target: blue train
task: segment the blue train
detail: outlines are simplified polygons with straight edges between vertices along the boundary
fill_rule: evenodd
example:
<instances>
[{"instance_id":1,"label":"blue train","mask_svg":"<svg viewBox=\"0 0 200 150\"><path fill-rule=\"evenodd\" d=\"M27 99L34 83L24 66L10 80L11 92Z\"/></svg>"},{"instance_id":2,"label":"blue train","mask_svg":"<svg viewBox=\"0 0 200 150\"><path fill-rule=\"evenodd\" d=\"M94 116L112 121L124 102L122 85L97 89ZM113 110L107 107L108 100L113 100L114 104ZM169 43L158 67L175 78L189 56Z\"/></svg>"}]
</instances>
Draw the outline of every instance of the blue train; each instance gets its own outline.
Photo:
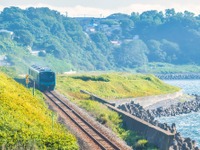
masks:
<instances>
[{"instance_id":1,"label":"blue train","mask_svg":"<svg viewBox=\"0 0 200 150\"><path fill-rule=\"evenodd\" d=\"M55 89L56 81L56 76L55 72L53 72L50 68L46 67L42 67L34 65L32 65L29 69L29 75L32 81L33 80L35 83L37 88L42 91L49 90L51 91Z\"/></svg>"}]
</instances>

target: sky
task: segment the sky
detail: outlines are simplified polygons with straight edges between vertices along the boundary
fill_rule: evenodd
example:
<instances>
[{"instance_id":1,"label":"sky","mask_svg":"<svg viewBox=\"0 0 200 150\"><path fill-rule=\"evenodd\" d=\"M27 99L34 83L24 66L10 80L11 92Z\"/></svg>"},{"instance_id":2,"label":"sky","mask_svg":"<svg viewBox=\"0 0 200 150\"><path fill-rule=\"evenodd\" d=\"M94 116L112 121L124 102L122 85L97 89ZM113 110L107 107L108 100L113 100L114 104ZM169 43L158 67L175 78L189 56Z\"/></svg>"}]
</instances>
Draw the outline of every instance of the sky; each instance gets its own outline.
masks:
<instances>
[{"instance_id":1,"label":"sky","mask_svg":"<svg viewBox=\"0 0 200 150\"><path fill-rule=\"evenodd\" d=\"M154 10L163 11L166 9L174 8L177 12L183 12L186 10L195 13L196 15L200 14L200 0L0 0L0 10L3 10L3 8L8 7L14 6L19 7L23 9L30 7L48 7L51 9L56 10L62 13L62 14L66 14L70 17L105 17L111 14L116 13L120 13L131 14L131 12L137 12L141 13L148 10Z\"/></svg>"}]
</instances>

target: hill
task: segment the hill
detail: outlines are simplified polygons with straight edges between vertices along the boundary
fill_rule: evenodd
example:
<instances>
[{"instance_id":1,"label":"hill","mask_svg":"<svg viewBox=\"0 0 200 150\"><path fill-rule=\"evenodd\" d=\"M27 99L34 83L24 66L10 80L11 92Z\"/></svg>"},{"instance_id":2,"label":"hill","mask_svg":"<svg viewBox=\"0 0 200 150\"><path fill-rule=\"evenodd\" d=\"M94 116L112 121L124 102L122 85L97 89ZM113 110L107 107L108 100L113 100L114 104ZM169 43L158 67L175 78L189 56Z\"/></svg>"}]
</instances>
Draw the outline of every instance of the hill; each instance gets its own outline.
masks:
<instances>
[{"instance_id":1,"label":"hill","mask_svg":"<svg viewBox=\"0 0 200 150\"><path fill-rule=\"evenodd\" d=\"M176 92L180 89L179 88L171 86L167 84L166 84L154 76L152 75L135 74L123 73L119 73L95 74L91 74L87 73L89 74L77 75L70 75L72 76L61 75L57 77L57 89L67 92L70 95L74 97L80 97L76 95L81 92L79 91L81 90L85 90L90 92L103 98L110 99L128 98L133 97L156 95Z\"/></svg>"},{"instance_id":2,"label":"hill","mask_svg":"<svg viewBox=\"0 0 200 150\"><path fill-rule=\"evenodd\" d=\"M30 91L21 85L17 83L12 79L8 77L4 74L0 72L0 104L1 102L0 109L0 130L1 128L0 137L0 147L3 149L69 149L73 150L78 148L77 142L74 136L67 131L66 129L56 122L56 116L52 119L52 112L48 110L48 109L43 100L42 96L37 93L38 97L33 97Z\"/></svg>"},{"instance_id":3,"label":"hill","mask_svg":"<svg viewBox=\"0 0 200 150\"><path fill-rule=\"evenodd\" d=\"M24 10L17 7L10 7L3 10L0 15L1 24L0 27L0 65L12 65L22 72L26 72L28 66L33 64L46 65L59 72L74 70L132 70L138 67L145 66L150 63L158 62L163 63L167 63L177 65L199 65L200 61L198 57L200 53L199 45L200 33L199 27L200 23L200 17L191 12L177 12L173 9L168 9L164 12L160 12L155 10L148 11L141 13L133 12L129 15L119 13L111 15L105 18L72 18L63 15L56 11L45 8L35 8L31 7ZM140 68L139 71L144 72L150 71L151 69Z\"/></svg>"}]
</instances>

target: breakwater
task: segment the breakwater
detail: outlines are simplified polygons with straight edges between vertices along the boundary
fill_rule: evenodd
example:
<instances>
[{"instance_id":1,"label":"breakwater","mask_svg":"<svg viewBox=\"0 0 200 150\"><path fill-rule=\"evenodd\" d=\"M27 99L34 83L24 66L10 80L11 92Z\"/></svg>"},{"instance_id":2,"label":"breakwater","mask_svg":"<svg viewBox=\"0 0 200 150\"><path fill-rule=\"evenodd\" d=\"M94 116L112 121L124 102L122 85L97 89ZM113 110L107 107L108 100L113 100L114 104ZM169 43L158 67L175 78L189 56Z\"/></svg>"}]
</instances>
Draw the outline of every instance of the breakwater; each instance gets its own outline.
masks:
<instances>
[{"instance_id":1,"label":"breakwater","mask_svg":"<svg viewBox=\"0 0 200 150\"><path fill-rule=\"evenodd\" d=\"M172 144L176 133L175 132L173 133L167 130L165 130L146 121L127 112L108 104L106 104L109 108L115 111L122 116L123 123L126 127L128 129L136 132L143 136L151 143L155 145L161 150L168 150Z\"/></svg>"},{"instance_id":2,"label":"breakwater","mask_svg":"<svg viewBox=\"0 0 200 150\"><path fill-rule=\"evenodd\" d=\"M101 98L87 91L81 90L80 92L91 95L91 99L92 99L102 103L106 105L111 109L117 112L122 116L123 122L127 128L128 129L137 132L142 135L151 143L160 148L158 149L164 150L168 150L172 143L175 136L175 126L170 127L164 125L162 129L158 126L156 126L152 123L150 122L154 120L155 119L150 117L152 116L147 116L148 119L141 118L136 115L136 116L133 115L116 107L114 107L115 105L115 103L109 101ZM172 130L165 130L165 127L166 129L168 128ZM138 107L142 107L139 105L138 103ZM144 113L146 112L144 111L143 111Z\"/></svg>"},{"instance_id":3,"label":"breakwater","mask_svg":"<svg viewBox=\"0 0 200 150\"><path fill-rule=\"evenodd\" d=\"M164 74L156 74L154 75L160 79L165 80L172 80L187 79L200 79L200 73L168 73Z\"/></svg>"},{"instance_id":4,"label":"breakwater","mask_svg":"<svg viewBox=\"0 0 200 150\"><path fill-rule=\"evenodd\" d=\"M118 106L118 109L120 109L131 114L155 126L159 127L164 130L168 131L172 133L176 132L175 124L172 124L172 126L168 126L170 125L160 123L156 120L155 120L154 116L151 111L147 110L145 110L141 105L137 104L136 104L133 102L124 104Z\"/></svg>"},{"instance_id":5,"label":"breakwater","mask_svg":"<svg viewBox=\"0 0 200 150\"><path fill-rule=\"evenodd\" d=\"M188 114L188 113L200 111L200 96L196 95L194 95L195 97L195 99L193 100L183 102L179 102L176 104L171 105L168 107L162 106L164 107L159 107L155 109L148 110L153 117L172 116L174 116L182 114Z\"/></svg>"},{"instance_id":6,"label":"breakwater","mask_svg":"<svg viewBox=\"0 0 200 150\"><path fill-rule=\"evenodd\" d=\"M175 135L169 143L169 147L167 148L174 150L199 150L199 148L197 146L195 141L190 138L186 138L182 137L180 133L178 132L177 132L175 123L173 123L170 127L169 125L165 123L161 123L154 118L155 116L152 110L146 110L141 106L138 104L136 104L133 102L129 103L118 106L118 108L135 116L155 126L172 133ZM159 117L159 113L158 111L158 115Z\"/></svg>"}]
</instances>

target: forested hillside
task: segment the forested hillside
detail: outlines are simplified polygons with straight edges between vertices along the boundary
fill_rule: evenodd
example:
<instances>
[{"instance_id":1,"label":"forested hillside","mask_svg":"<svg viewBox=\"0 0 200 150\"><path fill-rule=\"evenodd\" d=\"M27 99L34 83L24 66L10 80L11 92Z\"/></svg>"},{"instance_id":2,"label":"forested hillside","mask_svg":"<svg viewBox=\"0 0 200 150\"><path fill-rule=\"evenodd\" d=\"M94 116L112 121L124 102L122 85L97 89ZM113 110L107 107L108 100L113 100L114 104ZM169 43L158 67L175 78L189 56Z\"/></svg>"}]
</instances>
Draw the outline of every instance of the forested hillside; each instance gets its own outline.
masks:
<instances>
[{"instance_id":1,"label":"forested hillside","mask_svg":"<svg viewBox=\"0 0 200 150\"><path fill-rule=\"evenodd\" d=\"M32 64L48 65L57 71L82 70L116 70L131 69L145 65L152 62L158 62L169 63L178 65L189 64L200 65L200 60L199 58L200 50L199 44L200 40L200 16L196 16L191 12L186 11L183 13L177 12L173 9L169 9L164 12L159 12L155 10L143 12L141 14L134 12L130 15L120 13L111 15L105 18L71 18L48 8L30 8L23 10L16 7L10 7L3 10L0 15L0 65L14 65L21 69Z\"/></svg>"}]
</instances>

